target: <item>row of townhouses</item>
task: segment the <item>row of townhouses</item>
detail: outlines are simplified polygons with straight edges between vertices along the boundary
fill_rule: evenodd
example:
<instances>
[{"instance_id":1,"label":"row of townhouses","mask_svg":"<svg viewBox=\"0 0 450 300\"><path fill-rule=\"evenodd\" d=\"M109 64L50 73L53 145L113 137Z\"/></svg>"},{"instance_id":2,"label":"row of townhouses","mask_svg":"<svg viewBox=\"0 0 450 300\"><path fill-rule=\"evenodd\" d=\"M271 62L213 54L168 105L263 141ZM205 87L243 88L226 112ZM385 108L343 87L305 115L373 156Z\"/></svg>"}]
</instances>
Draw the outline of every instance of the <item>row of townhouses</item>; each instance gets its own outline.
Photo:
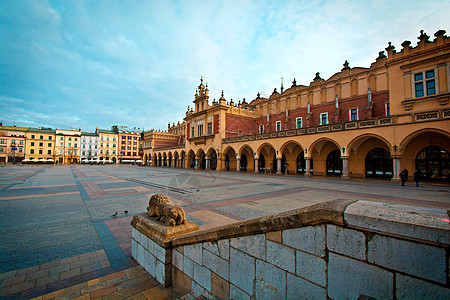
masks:
<instances>
[{"instance_id":1,"label":"row of townhouses","mask_svg":"<svg viewBox=\"0 0 450 300\"><path fill-rule=\"evenodd\" d=\"M60 129L23 127L13 126L0 126L0 163L13 162L21 162L58 163L62 164L83 163L123 163L132 162L141 163L143 142L141 137L142 133L139 128L131 128L124 126L112 126L111 130L107 130L96 128L96 132L84 132L79 129L64 130Z\"/></svg>"}]
</instances>

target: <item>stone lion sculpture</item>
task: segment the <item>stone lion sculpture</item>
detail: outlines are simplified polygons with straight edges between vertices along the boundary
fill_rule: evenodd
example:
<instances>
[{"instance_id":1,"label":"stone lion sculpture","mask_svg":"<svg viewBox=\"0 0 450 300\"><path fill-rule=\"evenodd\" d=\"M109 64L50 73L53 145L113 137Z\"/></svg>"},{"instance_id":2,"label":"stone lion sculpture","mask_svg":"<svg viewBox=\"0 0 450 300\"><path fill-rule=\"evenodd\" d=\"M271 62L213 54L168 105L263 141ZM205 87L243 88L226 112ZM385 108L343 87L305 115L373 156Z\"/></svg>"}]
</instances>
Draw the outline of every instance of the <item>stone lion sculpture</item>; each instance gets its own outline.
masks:
<instances>
[{"instance_id":1,"label":"stone lion sculpture","mask_svg":"<svg viewBox=\"0 0 450 300\"><path fill-rule=\"evenodd\" d=\"M163 194L153 194L149 200L149 204L147 208L148 216L152 217L156 216L156 220L172 226L178 225L186 223L185 214L184 210L181 207L170 202L169 198Z\"/></svg>"}]
</instances>

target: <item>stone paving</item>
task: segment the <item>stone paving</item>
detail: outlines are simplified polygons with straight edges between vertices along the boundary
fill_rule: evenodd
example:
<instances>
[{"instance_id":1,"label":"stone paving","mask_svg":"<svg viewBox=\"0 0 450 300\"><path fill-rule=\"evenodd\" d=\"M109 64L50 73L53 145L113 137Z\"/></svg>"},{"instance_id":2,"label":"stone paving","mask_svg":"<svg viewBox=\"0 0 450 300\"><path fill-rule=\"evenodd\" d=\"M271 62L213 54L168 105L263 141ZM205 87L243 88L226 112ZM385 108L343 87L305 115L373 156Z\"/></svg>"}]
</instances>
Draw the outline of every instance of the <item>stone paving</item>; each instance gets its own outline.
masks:
<instances>
[{"instance_id":1,"label":"stone paving","mask_svg":"<svg viewBox=\"0 0 450 300\"><path fill-rule=\"evenodd\" d=\"M167 194L176 203L184 207L188 219L198 224L202 230L235 222L342 198L403 204L450 210L450 186L424 183L418 188L411 182L405 186L387 181L361 180L342 180L338 178L320 178L312 177L190 170L180 169L113 165L105 166L64 165L60 166L10 166L0 168L0 297L5 299L54 298L81 298L85 299L110 298L174 299L181 296L174 289L161 288L131 257L131 219L134 214L145 211L151 194L158 192Z\"/></svg>"}]
</instances>

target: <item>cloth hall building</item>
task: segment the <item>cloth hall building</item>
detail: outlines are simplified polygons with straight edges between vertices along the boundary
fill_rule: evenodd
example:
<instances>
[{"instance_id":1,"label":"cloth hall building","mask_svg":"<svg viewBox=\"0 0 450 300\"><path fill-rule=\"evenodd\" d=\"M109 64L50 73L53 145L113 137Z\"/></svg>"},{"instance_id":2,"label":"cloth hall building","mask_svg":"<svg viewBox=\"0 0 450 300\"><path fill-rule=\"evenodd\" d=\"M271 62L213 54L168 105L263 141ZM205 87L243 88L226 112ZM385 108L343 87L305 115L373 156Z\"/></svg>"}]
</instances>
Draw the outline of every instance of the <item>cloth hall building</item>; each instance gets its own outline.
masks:
<instances>
[{"instance_id":1,"label":"cloth hall building","mask_svg":"<svg viewBox=\"0 0 450 300\"><path fill-rule=\"evenodd\" d=\"M402 42L400 52L390 43L368 68L350 66L347 60L340 71L327 79L321 78L318 72L309 85L302 85L293 80L291 87L277 89L267 98L258 96L248 103L245 99L237 103L227 100L223 91L219 101L210 101L208 86L201 81L195 95L193 108L189 108L183 121L169 126L166 131L149 131L144 133L144 161L145 165L244 172L288 174L308 176L339 176L344 179L373 177L398 179L401 170L407 169L411 178L414 170L419 169L423 179L450 182L450 165L448 155L450 148L450 38L446 36L444 30L438 30L432 39L422 30L414 47L410 41Z\"/></svg>"}]
</instances>

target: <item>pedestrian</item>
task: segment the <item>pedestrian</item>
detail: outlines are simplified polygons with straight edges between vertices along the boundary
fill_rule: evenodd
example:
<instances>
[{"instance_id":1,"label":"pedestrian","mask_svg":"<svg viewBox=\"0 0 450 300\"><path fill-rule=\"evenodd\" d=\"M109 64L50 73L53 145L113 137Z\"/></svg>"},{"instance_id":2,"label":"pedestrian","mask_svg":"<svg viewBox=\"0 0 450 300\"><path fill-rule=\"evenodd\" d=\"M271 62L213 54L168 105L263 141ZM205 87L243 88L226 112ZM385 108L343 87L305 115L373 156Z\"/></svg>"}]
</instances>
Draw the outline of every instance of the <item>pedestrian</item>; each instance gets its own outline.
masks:
<instances>
[{"instance_id":1,"label":"pedestrian","mask_svg":"<svg viewBox=\"0 0 450 300\"><path fill-rule=\"evenodd\" d=\"M418 187L419 186L419 182L421 174L421 173L420 169L416 169L414 173L414 180L416 183L416 187Z\"/></svg>"},{"instance_id":2,"label":"pedestrian","mask_svg":"<svg viewBox=\"0 0 450 300\"><path fill-rule=\"evenodd\" d=\"M401 180L402 186L405 186L405 184L407 176L405 172L405 170L403 171L399 174L399 176Z\"/></svg>"},{"instance_id":3,"label":"pedestrian","mask_svg":"<svg viewBox=\"0 0 450 300\"><path fill-rule=\"evenodd\" d=\"M409 177L409 171L406 169L405 168L403 172L405 173L406 177L405 181L407 181Z\"/></svg>"}]
</instances>

